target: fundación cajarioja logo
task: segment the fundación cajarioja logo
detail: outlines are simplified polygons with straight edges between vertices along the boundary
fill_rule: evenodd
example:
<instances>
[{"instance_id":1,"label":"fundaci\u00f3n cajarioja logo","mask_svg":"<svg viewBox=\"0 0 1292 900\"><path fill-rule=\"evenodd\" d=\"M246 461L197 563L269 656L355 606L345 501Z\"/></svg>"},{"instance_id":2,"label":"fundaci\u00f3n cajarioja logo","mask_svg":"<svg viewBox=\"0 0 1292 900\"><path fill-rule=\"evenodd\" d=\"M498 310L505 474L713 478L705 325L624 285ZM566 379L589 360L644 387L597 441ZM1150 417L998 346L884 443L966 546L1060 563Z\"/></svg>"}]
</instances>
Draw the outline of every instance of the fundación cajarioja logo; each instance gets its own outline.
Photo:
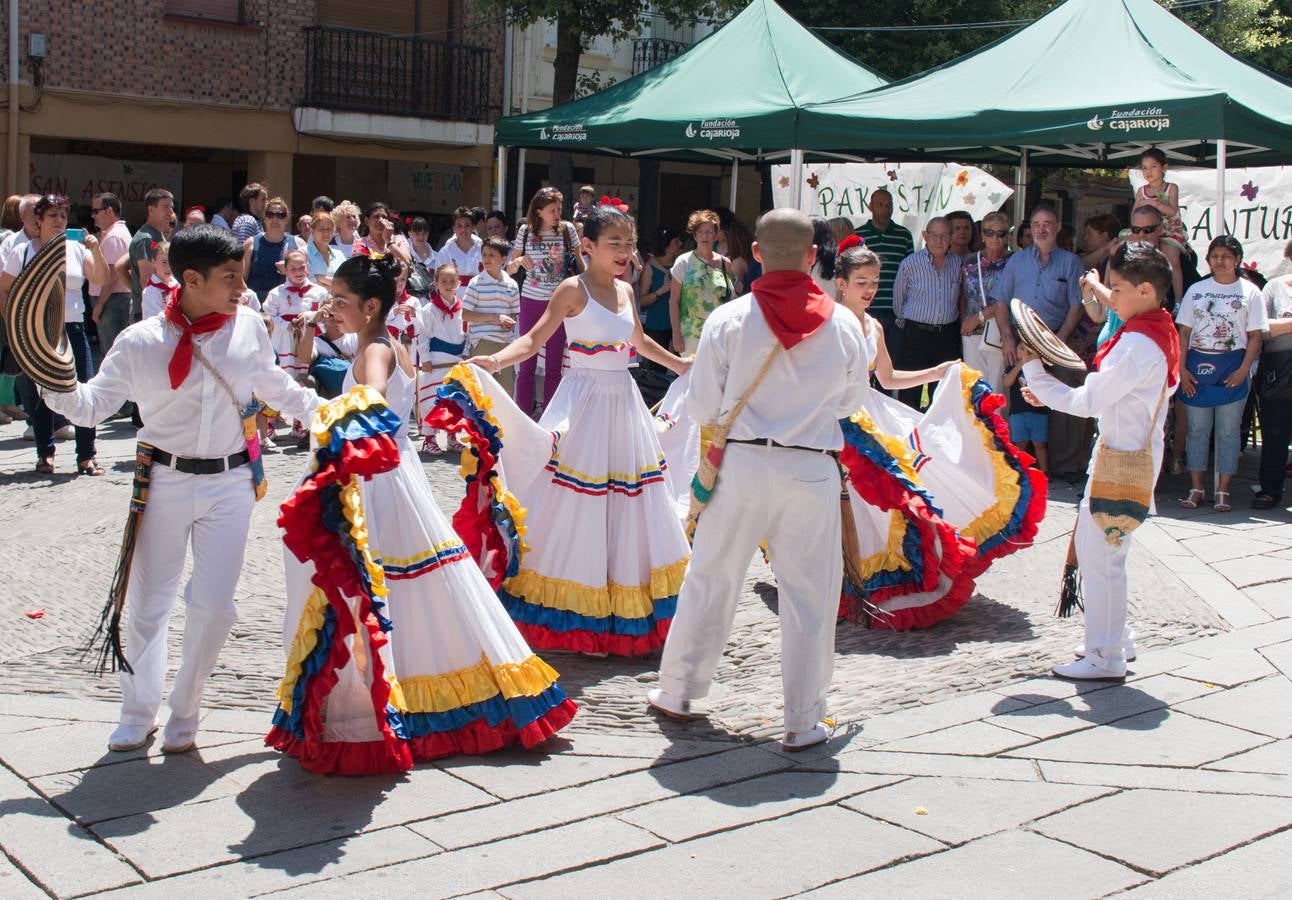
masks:
<instances>
[{"instance_id":1,"label":"fundaci\u00f3n cajarioja logo","mask_svg":"<svg viewBox=\"0 0 1292 900\"><path fill-rule=\"evenodd\" d=\"M553 125L550 130L546 127L540 127L539 140L557 142L579 142L588 140L588 135L582 123L564 125Z\"/></svg>"},{"instance_id":2,"label":"fundaci\u00f3n cajarioja logo","mask_svg":"<svg viewBox=\"0 0 1292 900\"><path fill-rule=\"evenodd\" d=\"M1101 131L1106 127L1111 131L1131 132L1136 131L1150 131L1159 132L1171 128L1171 120L1169 114L1164 112L1161 107L1143 107L1123 110L1110 110L1105 119L1097 112L1085 123L1090 131Z\"/></svg>"},{"instance_id":3,"label":"fundaci\u00f3n cajarioja logo","mask_svg":"<svg viewBox=\"0 0 1292 900\"><path fill-rule=\"evenodd\" d=\"M735 119L726 118L700 120L698 129L694 122L689 122L683 132L688 139L715 140L740 138L741 132L740 126Z\"/></svg>"}]
</instances>

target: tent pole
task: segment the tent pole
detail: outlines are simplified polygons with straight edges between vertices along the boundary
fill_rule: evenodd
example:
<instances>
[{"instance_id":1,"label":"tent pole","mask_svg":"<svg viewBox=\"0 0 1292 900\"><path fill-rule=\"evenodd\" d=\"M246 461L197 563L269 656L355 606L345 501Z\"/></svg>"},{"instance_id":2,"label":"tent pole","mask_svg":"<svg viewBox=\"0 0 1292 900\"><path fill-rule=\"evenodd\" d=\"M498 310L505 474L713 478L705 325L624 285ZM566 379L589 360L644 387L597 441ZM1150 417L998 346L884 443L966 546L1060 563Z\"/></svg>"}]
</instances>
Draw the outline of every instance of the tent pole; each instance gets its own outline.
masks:
<instances>
[{"instance_id":1,"label":"tent pole","mask_svg":"<svg viewBox=\"0 0 1292 900\"><path fill-rule=\"evenodd\" d=\"M729 208L734 212L736 208L738 193L738 178L739 162L738 158L733 158L731 170L731 178L729 194Z\"/></svg>"},{"instance_id":2,"label":"tent pole","mask_svg":"<svg viewBox=\"0 0 1292 900\"><path fill-rule=\"evenodd\" d=\"M495 195L497 209L505 209L505 194L507 151L505 146L499 145L497 152L497 182Z\"/></svg>"},{"instance_id":3,"label":"tent pole","mask_svg":"<svg viewBox=\"0 0 1292 900\"><path fill-rule=\"evenodd\" d=\"M1218 219L1217 230L1213 230L1213 234L1222 235L1228 232L1226 221L1225 198L1226 187L1225 182L1227 147L1227 140L1221 139L1216 142L1217 192L1216 211Z\"/></svg>"},{"instance_id":4,"label":"tent pole","mask_svg":"<svg viewBox=\"0 0 1292 900\"><path fill-rule=\"evenodd\" d=\"M802 199L804 152L800 149L792 149L790 154L791 174L791 206L796 209L801 209Z\"/></svg>"},{"instance_id":5,"label":"tent pole","mask_svg":"<svg viewBox=\"0 0 1292 900\"><path fill-rule=\"evenodd\" d=\"M1026 213L1026 191L1029 174L1028 169L1028 152L1026 148L1021 148L1018 166L1016 166L1014 204L1014 223L1015 233L1024 220Z\"/></svg>"},{"instance_id":6,"label":"tent pole","mask_svg":"<svg viewBox=\"0 0 1292 900\"><path fill-rule=\"evenodd\" d=\"M526 149L522 147L518 151L518 161L516 174L515 211L514 220L518 221L525 215L527 208L524 193L524 189L526 162Z\"/></svg>"}]
</instances>

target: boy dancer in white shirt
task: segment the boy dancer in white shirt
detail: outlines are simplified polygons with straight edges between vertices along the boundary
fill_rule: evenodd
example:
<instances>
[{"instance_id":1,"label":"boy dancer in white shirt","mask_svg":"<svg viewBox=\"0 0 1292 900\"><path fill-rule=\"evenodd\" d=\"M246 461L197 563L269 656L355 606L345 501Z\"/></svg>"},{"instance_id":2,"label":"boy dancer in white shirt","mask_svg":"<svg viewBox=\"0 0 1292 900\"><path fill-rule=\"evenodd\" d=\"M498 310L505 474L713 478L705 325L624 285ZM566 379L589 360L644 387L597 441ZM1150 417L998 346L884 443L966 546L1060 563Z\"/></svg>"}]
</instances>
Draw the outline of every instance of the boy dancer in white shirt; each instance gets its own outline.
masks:
<instances>
[{"instance_id":1,"label":"boy dancer in white shirt","mask_svg":"<svg viewBox=\"0 0 1292 900\"><path fill-rule=\"evenodd\" d=\"M824 702L833 666L834 636L842 572L839 468L833 454L844 444L839 421L863 406L868 380L868 362L859 320L820 291L808 273L816 257L811 220L796 210L776 209L761 218L753 251L767 273L751 285L752 292L717 308L705 322L690 377L687 408L701 426L724 422L772 352L778 353L731 428L713 496L697 523L691 557L661 661L659 687L648 694L649 705L672 717L689 718L691 701L707 694L733 622L739 593L751 556L764 536L777 581L782 633L786 749L799 750L828 739Z\"/></svg>"},{"instance_id":2,"label":"boy dancer in white shirt","mask_svg":"<svg viewBox=\"0 0 1292 900\"><path fill-rule=\"evenodd\" d=\"M321 400L276 365L267 330L259 315L239 303L244 287L241 268L242 243L217 225L199 225L177 231L170 246L170 265L183 286L160 315L135 324L120 333L94 378L67 393L43 392L48 405L78 425L98 425L130 398L137 402L145 423L140 431L136 499L142 474L145 509L139 522L132 559L125 553L118 572L129 572L128 659L121 676L123 699L120 723L108 741L111 750L124 751L142 747L156 729L167 667L167 627L190 541L193 554L192 576L184 591L186 609L182 659L170 696L171 714L164 733L163 751L184 753L195 745L202 688L237 617L234 594L242 566L251 512L264 481L257 445L245 436L244 415L254 396L297 419L308 421Z\"/></svg>"},{"instance_id":3,"label":"boy dancer in white shirt","mask_svg":"<svg viewBox=\"0 0 1292 900\"><path fill-rule=\"evenodd\" d=\"M1179 343L1173 319L1161 306L1173 278L1170 263L1160 251L1145 243L1124 244L1110 258L1108 267L1112 308L1125 322L1119 331L1099 349L1092 372L1081 387L1069 387L1046 372L1037 354L1020 341L1018 352L1028 386L1023 393L1030 401L1074 416L1097 417L1101 445L1119 451L1151 450L1154 474L1161 469L1164 427L1170 397L1179 381ZM1132 536L1108 535L1091 514L1092 485L1088 485L1078 511L1075 542L1085 608L1084 655L1075 661L1053 667L1053 675L1064 679L1120 682L1126 679L1128 650L1134 651L1127 623L1127 558ZM1136 508L1139 520L1153 512L1152 484L1144 486L1146 503ZM1094 473L1098 448L1090 464ZM1134 503L1126 493L1124 503Z\"/></svg>"}]
</instances>

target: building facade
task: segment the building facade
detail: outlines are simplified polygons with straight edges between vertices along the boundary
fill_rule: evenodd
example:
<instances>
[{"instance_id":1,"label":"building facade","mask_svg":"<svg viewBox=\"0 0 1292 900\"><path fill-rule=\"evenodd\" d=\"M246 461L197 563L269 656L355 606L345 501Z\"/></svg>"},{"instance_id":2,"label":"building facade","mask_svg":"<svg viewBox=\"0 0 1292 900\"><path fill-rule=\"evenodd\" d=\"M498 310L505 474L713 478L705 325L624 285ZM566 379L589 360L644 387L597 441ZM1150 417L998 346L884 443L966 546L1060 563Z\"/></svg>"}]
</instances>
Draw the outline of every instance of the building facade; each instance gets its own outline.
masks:
<instances>
[{"instance_id":1,"label":"building facade","mask_svg":"<svg viewBox=\"0 0 1292 900\"><path fill-rule=\"evenodd\" d=\"M9 0L18 4L19 105L0 118L7 193L55 191L67 194L79 208L104 189L122 195L133 224L142 216L142 195L155 184L173 190L179 207L210 204L220 196L235 196L248 181L260 181L300 213L318 193L360 202L382 199L399 211L444 215L458 205L489 205L494 178L493 127L502 107L504 27L467 0L392 0L377 7L348 0L96 0L90 4L60 0ZM2 24L6 48L10 40L7 18Z\"/></svg>"}]
</instances>

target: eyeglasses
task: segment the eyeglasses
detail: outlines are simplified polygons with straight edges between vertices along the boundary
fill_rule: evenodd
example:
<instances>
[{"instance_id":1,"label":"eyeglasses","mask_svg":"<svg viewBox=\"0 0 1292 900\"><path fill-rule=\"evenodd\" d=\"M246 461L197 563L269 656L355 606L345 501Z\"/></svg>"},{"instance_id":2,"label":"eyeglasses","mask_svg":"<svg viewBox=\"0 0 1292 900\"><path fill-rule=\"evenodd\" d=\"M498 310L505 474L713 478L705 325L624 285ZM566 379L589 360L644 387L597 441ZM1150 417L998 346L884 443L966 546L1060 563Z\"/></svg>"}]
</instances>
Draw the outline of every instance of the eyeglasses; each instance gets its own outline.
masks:
<instances>
[{"instance_id":1,"label":"eyeglasses","mask_svg":"<svg viewBox=\"0 0 1292 900\"><path fill-rule=\"evenodd\" d=\"M1158 230L1160 226L1158 223L1152 226L1131 226L1129 230L1132 234L1150 234Z\"/></svg>"},{"instance_id":2,"label":"eyeglasses","mask_svg":"<svg viewBox=\"0 0 1292 900\"><path fill-rule=\"evenodd\" d=\"M950 239L950 233L934 232L928 232L926 235L927 239L948 240Z\"/></svg>"},{"instance_id":3,"label":"eyeglasses","mask_svg":"<svg viewBox=\"0 0 1292 900\"><path fill-rule=\"evenodd\" d=\"M286 219L288 215L286 211L266 211L263 216L267 218Z\"/></svg>"},{"instance_id":4,"label":"eyeglasses","mask_svg":"<svg viewBox=\"0 0 1292 900\"><path fill-rule=\"evenodd\" d=\"M998 230L983 228L982 233L984 237L999 238L1007 237L1009 231L1008 229Z\"/></svg>"},{"instance_id":5,"label":"eyeglasses","mask_svg":"<svg viewBox=\"0 0 1292 900\"><path fill-rule=\"evenodd\" d=\"M105 208L93 208L93 206L90 210L92 214L97 214L108 211L109 208L103 207Z\"/></svg>"}]
</instances>

